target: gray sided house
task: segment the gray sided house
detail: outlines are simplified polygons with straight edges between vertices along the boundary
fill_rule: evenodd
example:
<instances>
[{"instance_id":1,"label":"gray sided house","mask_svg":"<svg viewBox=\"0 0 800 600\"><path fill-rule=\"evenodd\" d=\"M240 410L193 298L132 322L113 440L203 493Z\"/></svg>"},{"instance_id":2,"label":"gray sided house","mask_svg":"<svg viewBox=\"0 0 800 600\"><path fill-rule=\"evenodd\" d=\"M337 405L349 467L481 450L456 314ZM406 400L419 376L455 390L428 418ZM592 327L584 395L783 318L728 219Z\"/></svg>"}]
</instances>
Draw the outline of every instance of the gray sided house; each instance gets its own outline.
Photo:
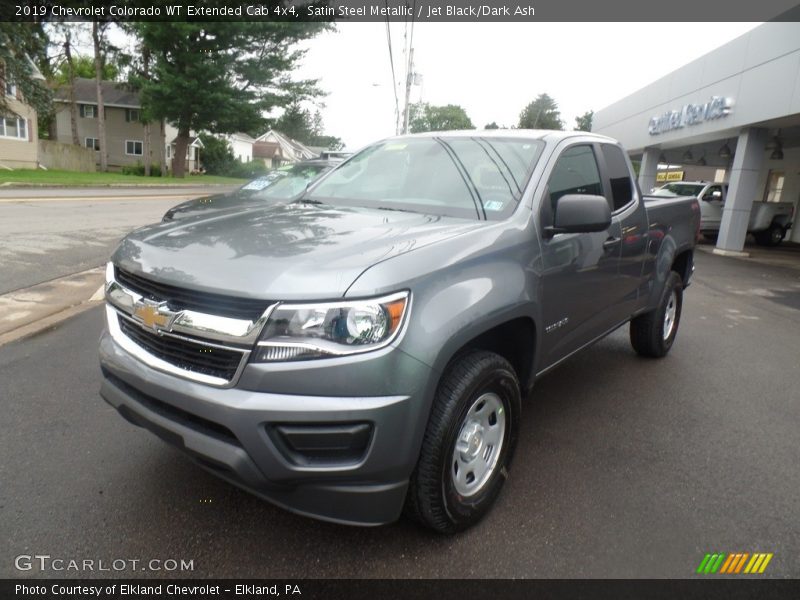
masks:
<instances>
[{"instance_id":1,"label":"gray sided house","mask_svg":"<svg viewBox=\"0 0 800 600\"><path fill-rule=\"evenodd\" d=\"M140 120L141 106L138 93L117 82L103 81L102 85L105 109L106 131L106 149L109 170L119 170L126 165L144 164L148 159L144 156L145 138L145 126ZM92 79L78 78L74 84L74 98L78 107L77 128L80 145L95 150L97 164L100 164L96 81ZM56 116L56 135L59 142L69 144L73 143L71 128L69 89L64 86L56 90L55 100ZM160 122L153 122L151 126L151 144L149 161L153 164L158 164L160 159L159 151L163 146L167 152Z\"/></svg>"}]
</instances>

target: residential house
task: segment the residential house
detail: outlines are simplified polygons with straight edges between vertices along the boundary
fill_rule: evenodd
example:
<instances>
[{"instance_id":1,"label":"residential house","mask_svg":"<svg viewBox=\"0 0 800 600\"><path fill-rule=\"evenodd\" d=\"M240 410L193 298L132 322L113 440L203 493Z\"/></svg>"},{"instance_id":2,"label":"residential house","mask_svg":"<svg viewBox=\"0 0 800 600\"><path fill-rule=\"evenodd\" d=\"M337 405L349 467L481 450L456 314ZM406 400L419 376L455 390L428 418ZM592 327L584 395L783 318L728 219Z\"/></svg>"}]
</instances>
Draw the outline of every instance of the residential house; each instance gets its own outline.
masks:
<instances>
[{"instance_id":1,"label":"residential house","mask_svg":"<svg viewBox=\"0 0 800 600\"><path fill-rule=\"evenodd\" d=\"M4 94L8 108L4 114L0 114L0 168L30 168L34 169L38 167L38 147L37 118L36 111L27 104L13 81L7 80L3 77L4 66L0 63L0 93Z\"/></svg>"},{"instance_id":2,"label":"residential house","mask_svg":"<svg viewBox=\"0 0 800 600\"><path fill-rule=\"evenodd\" d=\"M245 133L239 132L222 136L227 141L234 156L239 162L246 163L250 162L253 158L253 149L255 141L252 137Z\"/></svg>"},{"instance_id":3,"label":"residential house","mask_svg":"<svg viewBox=\"0 0 800 600\"><path fill-rule=\"evenodd\" d=\"M185 155L185 173L199 172L202 168L202 164L200 160L200 150L204 147L200 137L191 131ZM166 139L170 140L166 147L166 154L167 162L170 166L170 168L174 168L174 162L176 154L175 150L176 146L178 131L173 125L167 123L165 128L166 132Z\"/></svg>"},{"instance_id":4,"label":"residential house","mask_svg":"<svg viewBox=\"0 0 800 600\"><path fill-rule=\"evenodd\" d=\"M149 158L144 156L145 127L141 119L141 104L138 92L121 83L108 81L101 81L105 112L106 150L109 170L119 170L126 165L144 164ZM96 79L76 78L73 88L74 98L77 108L77 124L79 144L96 151L96 163L100 165L97 96ZM157 165L160 161L160 152L163 147L169 170L174 159L174 145L177 129L166 122L151 122L149 163ZM56 137L59 142L69 144L73 143L71 126L70 89L63 85L55 92L56 126ZM203 147L199 139L193 136L187 149L186 160L187 172L199 170L199 149Z\"/></svg>"},{"instance_id":5,"label":"residential house","mask_svg":"<svg viewBox=\"0 0 800 600\"><path fill-rule=\"evenodd\" d=\"M262 160L269 168L277 168L283 165L316 158L320 155L307 146L274 130L270 130L256 139L253 148L253 159Z\"/></svg>"}]
</instances>

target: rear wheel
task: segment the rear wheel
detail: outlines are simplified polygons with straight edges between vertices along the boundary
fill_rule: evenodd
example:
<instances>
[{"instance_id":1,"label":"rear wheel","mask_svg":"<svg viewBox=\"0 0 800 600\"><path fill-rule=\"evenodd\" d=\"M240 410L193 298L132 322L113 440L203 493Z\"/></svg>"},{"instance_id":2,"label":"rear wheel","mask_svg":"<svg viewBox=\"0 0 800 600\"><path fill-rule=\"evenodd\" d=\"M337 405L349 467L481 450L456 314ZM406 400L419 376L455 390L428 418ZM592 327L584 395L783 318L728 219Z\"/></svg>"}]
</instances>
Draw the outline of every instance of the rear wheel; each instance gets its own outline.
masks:
<instances>
[{"instance_id":1,"label":"rear wheel","mask_svg":"<svg viewBox=\"0 0 800 600\"><path fill-rule=\"evenodd\" d=\"M676 336L681 315L683 290L681 278L675 271L671 271L668 277L659 303L656 309L633 319L630 324L630 336L631 344L638 354L649 357L658 358L665 356L669 351Z\"/></svg>"},{"instance_id":2,"label":"rear wheel","mask_svg":"<svg viewBox=\"0 0 800 600\"><path fill-rule=\"evenodd\" d=\"M785 235L785 230L780 224L772 224L769 228L759 233L755 234L756 241L759 245L768 246L778 246L782 241Z\"/></svg>"},{"instance_id":3,"label":"rear wheel","mask_svg":"<svg viewBox=\"0 0 800 600\"><path fill-rule=\"evenodd\" d=\"M501 356L487 351L473 351L456 360L442 378L432 408L417 466L412 476L406 503L406 513L419 522L441 533L451 533L465 529L477 523L489 510L502 488L516 441L521 404L519 382L512 366Z\"/></svg>"}]
</instances>

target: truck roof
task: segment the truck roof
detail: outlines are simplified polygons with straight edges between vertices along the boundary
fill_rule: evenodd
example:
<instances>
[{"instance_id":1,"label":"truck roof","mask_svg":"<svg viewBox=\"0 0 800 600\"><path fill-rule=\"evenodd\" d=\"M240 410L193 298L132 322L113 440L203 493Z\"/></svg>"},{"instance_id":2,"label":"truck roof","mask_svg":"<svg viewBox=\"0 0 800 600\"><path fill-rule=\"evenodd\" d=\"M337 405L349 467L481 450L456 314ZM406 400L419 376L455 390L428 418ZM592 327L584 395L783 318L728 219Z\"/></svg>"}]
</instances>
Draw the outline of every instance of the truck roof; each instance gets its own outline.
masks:
<instances>
[{"instance_id":1,"label":"truck roof","mask_svg":"<svg viewBox=\"0 0 800 600\"><path fill-rule=\"evenodd\" d=\"M395 136L386 139L400 139L434 137L446 136L451 137L473 137L477 136L485 138L507 138L512 137L530 139L540 139L554 141L575 137L587 137L594 138L598 141L620 143L615 139L594 133L581 131L566 131L531 129L475 129L471 130L460 130L436 131Z\"/></svg>"}]
</instances>

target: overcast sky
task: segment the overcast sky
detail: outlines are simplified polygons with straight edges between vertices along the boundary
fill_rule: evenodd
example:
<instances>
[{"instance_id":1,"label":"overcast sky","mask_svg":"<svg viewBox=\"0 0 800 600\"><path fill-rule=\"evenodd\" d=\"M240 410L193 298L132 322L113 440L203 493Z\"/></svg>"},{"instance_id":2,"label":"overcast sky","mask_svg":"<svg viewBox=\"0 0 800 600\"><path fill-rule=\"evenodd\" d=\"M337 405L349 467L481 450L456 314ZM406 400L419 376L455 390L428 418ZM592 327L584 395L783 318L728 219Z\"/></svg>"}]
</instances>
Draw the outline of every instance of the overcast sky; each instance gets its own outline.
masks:
<instances>
[{"instance_id":1,"label":"overcast sky","mask_svg":"<svg viewBox=\"0 0 800 600\"><path fill-rule=\"evenodd\" d=\"M419 23L414 30L414 70L424 75L422 85L413 87L412 101L463 105L476 128L495 121L500 125L516 125L522 108L540 93L547 93L557 101L568 130L574 127L574 118L588 110L598 110L755 27L756 23ZM306 44L308 51L298 77L320 79L322 88L328 92L322 112L327 133L340 137L350 150L395 133L394 98L385 23L349 23L337 25L337 31L323 34ZM397 83L405 82L403 47L404 23L391 23L391 27ZM402 111L404 89L397 88Z\"/></svg>"},{"instance_id":2,"label":"overcast sky","mask_svg":"<svg viewBox=\"0 0 800 600\"><path fill-rule=\"evenodd\" d=\"M573 129L576 116L607 106L698 57L756 27L757 23L416 23L413 38L415 71L422 75L422 85L413 87L411 102L424 101L435 105L458 104L465 108L474 125L480 128L494 121L501 126L516 126L521 110L540 93L547 93L557 101L567 129ZM324 33L302 45L308 51L295 77L320 79L321 86L328 94L321 109L327 134L341 137L349 151L395 133L395 104L385 22L337 24L336 31ZM402 112L404 100L405 58L403 54L405 23L390 23L398 98ZM115 43L124 45L125 37L117 30L112 36Z\"/></svg>"}]
</instances>

